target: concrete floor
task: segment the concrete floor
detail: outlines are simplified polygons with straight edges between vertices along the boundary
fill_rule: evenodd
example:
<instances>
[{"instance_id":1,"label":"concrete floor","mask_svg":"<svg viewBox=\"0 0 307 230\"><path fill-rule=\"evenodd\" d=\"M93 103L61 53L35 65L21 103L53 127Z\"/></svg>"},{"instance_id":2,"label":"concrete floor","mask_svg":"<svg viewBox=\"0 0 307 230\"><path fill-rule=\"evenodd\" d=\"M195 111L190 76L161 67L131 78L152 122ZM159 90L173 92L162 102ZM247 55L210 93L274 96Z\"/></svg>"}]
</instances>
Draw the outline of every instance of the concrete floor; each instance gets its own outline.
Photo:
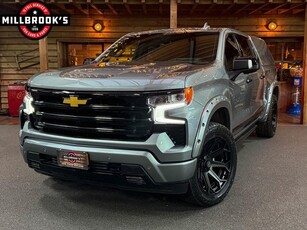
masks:
<instances>
[{"instance_id":1,"label":"concrete floor","mask_svg":"<svg viewBox=\"0 0 307 230\"><path fill-rule=\"evenodd\" d=\"M202 209L185 202L178 196L173 196L121 191L117 190L57 181L53 179L36 173L24 164L18 149L17 126L1 125L0 131L0 229L115 229L236 229L266 229L307 229L307 126L280 126L274 139L262 139L251 137L239 146L237 175L231 191L222 203L209 209Z\"/></svg>"}]
</instances>

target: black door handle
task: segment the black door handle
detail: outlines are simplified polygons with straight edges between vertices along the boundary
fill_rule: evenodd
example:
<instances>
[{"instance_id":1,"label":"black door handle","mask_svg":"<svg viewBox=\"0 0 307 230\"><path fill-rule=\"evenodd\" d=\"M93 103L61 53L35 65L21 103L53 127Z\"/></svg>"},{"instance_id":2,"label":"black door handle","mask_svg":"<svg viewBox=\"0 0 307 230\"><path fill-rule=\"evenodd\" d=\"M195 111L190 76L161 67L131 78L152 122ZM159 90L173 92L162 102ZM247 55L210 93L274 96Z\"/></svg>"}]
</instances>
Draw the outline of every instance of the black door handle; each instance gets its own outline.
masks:
<instances>
[{"instance_id":1,"label":"black door handle","mask_svg":"<svg viewBox=\"0 0 307 230\"><path fill-rule=\"evenodd\" d=\"M250 83L254 80L252 79L248 79L247 78L246 83Z\"/></svg>"}]
</instances>

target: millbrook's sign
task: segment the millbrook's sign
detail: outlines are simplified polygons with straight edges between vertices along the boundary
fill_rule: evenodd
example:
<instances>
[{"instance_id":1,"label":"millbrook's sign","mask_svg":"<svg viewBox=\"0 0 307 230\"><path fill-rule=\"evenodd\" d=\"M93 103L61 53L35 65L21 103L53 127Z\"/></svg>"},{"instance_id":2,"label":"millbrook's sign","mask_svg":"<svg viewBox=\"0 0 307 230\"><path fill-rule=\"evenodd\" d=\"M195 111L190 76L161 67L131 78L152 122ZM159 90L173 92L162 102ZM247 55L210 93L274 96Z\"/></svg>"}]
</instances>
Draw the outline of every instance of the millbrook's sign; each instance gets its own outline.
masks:
<instances>
[{"instance_id":1,"label":"millbrook's sign","mask_svg":"<svg viewBox=\"0 0 307 230\"><path fill-rule=\"evenodd\" d=\"M44 3L37 1L31 1L24 4L20 10L18 15L1 15L0 26L18 26L19 30L25 37L30 39L37 40L44 38L51 30L52 26L68 26L70 23L70 17L67 15L52 15L50 10Z\"/></svg>"}]
</instances>

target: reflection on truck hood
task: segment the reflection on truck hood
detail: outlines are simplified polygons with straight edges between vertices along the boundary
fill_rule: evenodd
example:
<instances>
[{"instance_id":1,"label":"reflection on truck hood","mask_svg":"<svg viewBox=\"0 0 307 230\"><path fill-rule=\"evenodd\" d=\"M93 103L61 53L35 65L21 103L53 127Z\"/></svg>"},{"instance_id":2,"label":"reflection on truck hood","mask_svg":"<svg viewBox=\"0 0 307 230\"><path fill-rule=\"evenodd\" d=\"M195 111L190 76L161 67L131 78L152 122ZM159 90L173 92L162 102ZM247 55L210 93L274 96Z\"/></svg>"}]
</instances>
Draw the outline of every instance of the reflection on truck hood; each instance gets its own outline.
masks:
<instances>
[{"instance_id":1,"label":"reflection on truck hood","mask_svg":"<svg viewBox=\"0 0 307 230\"><path fill-rule=\"evenodd\" d=\"M59 70L54 70L43 72L32 77L29 82L30 86L42 88L72 90L81 90L92 91L96 90L111 91L117 90L124 91L138 91L163 90L181 88L185 88L185 78L201 70L206 65L196 65L177 63L171 63L173 64L167 63L151 63L136 65L129 64L127 65L103 63L99 64L93 64L84 66L64 68Z\"/></svg>"}]
</instances>

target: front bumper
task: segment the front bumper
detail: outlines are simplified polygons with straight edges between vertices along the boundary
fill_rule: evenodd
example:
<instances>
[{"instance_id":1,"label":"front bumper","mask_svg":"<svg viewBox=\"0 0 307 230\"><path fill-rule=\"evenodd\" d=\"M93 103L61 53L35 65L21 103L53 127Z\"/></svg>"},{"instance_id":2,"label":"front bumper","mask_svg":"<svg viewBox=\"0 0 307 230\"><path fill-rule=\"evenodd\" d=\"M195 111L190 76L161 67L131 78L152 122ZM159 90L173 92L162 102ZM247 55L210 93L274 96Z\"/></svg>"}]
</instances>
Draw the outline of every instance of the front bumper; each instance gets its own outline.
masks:
<instances>
[{"instance_id":1,"label":"front bumper","mask_svg":"<svg viewBox=\"0 0 307 230\"><path fill-rule=\"evenodd\" d=\"M37 171L44 174L72 179L99 182L110 185L123 188L131 188L134 190L150 191L168 193L182 193L186 192L189 179L193 176L196 167L197 159L191 159L191 150L189 146L177 148L170 144L166 133L154 134L145 142L129 142L107 141L88 139L64 137L43 133L32 128L29 122L26 122L20 133L21 151L26 162ZM86 171L61 167L54 163L46 162L46 156L56 161L58 150L77 151L88 152L90 160L90 170ZM105 171L98 171L94 169L97 164L104 165Z\"/></svg>"}]
</instances>

